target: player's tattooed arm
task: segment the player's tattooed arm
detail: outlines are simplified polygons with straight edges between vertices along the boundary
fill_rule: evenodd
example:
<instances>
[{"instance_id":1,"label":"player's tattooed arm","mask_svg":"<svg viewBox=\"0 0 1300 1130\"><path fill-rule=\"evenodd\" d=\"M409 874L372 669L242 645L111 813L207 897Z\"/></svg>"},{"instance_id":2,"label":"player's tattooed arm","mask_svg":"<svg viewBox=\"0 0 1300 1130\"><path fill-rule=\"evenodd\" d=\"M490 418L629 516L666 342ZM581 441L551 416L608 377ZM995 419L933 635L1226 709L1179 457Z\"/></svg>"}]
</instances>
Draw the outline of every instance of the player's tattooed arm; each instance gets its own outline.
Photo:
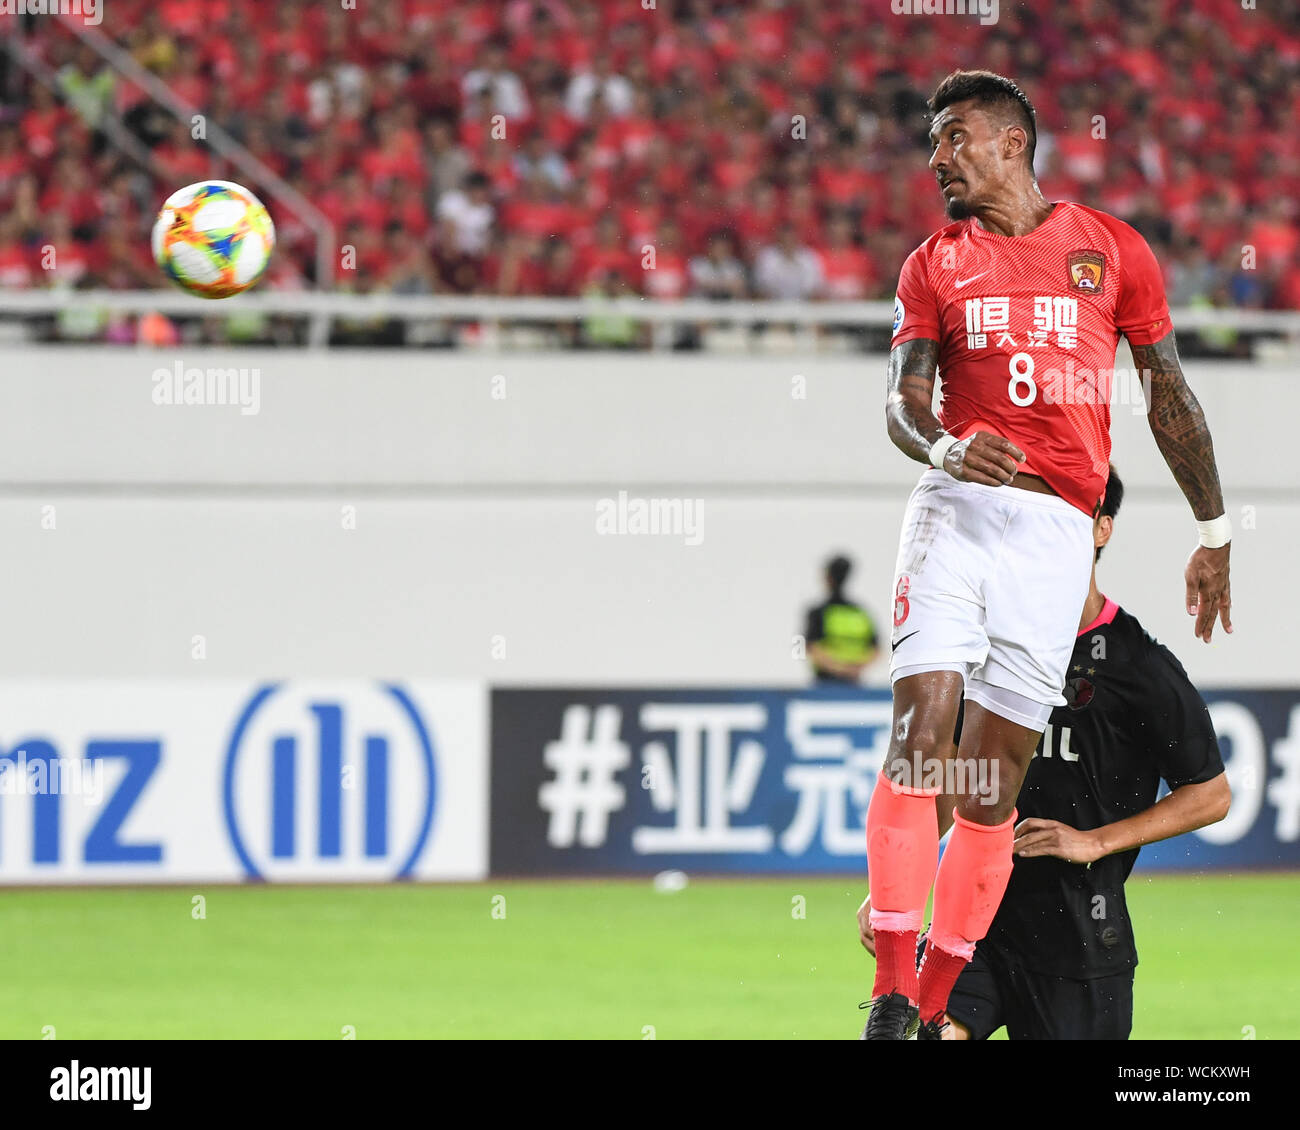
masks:
<instances>
[{"instance_id":1,"label":"player's tattooed arm","mask_svg":"<svg viewBox=\"0 0 1300 1130\"><path fill-rule=\"evenodd\" d=\"M1141 376L1148 401L1148 421L1159 449L1199 521L1211 520L1224 513L1222 494L1210 432L1199 402L1186 382L1178 355L1173 331L1157 342L1149 345L1130 345L1135 364Z\"/></svg>"},{"instance_id":2,"label":"player's tattooed arm","mask_svg":"<svg viewBox=\"0 0 1300 1130\"><path fill-rule=\"evenodd\" d=\"M1136 366L1141 373L1148 400L1148 420L1159 449L1199 521L1207 521L1225 514L1221 488L1209 429L1199 402L1185 380L1178 357L1173 331L1152 345L1130 345ZM1213 549L1198 545L1189 558L1184 574L1187 613L1195 617L1194 634L1205 642L1211 641L1216 619L1231 633L1230 542Z\"/></svg>"},{"instance_id":3,"label":"player's tattooed arm","mask_svg":"<svg viewBox=\"0 0 1300 1130\"><path fill-rule=\"evenodd\" d=\"M931 447L947 431L933 413L933 400L939 350L938 342L930 339L913 339L894 348L890 354L887 389L886 416L888 434L895 445L912 459L928 465ZM1018 461L1026 457L1009 439L980 431L950 447L943 458L943 469L959 480L999 486L1010 482L1016 473Z\"/></svg>"},{"instance_id":4,"label":"player's tattooed arm","mask_svg":"<svg viewBox=\"0 0 1300 1130\"><path fill-rule=\"evenodd\" d=\"M889 437L896 446L911 458L928 464L930 448L945 430L933 412L933 400L939 350L939 342L929 339L913 339L899 345L891 350L888 370L886 416Z\"/></svg>"}]
</instances>

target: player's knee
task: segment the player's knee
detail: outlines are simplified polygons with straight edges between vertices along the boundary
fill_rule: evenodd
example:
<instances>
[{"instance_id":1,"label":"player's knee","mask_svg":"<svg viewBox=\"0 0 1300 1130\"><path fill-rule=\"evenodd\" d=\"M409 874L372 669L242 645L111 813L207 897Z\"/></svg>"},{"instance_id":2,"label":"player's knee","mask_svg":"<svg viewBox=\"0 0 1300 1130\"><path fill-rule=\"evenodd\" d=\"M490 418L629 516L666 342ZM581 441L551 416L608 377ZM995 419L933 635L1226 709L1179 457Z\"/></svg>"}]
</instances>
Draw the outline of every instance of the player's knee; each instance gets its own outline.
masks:
<instances>
[{"instance_id":1,"label":"player's knee","mask_svg":"<svg viewBox=\"0 0 1300 1130\"><path fill-rule=\"evenodd\" d=\"M957 813L963 820L984 826L993 826L1004 823L1014 812L1015 796L1005 797L996 792L990 793L975 792L955 796L955 806Z\"/></svg>"},{"instance_id":2,"label":"player's knee","mask_svg":"<svg viewBox=\"0 0 1300 1130\"><path fill-rule=\"evenodd\" d=\"M891 769L901 770L905 767L913 773L924 773L929 766L941 761L952 752L952 736L950 732L945 739L941 737L942 730L937 726L920 723L904 723L896 727L891 741L888 762Z\"/></svg>"}]
</instances>

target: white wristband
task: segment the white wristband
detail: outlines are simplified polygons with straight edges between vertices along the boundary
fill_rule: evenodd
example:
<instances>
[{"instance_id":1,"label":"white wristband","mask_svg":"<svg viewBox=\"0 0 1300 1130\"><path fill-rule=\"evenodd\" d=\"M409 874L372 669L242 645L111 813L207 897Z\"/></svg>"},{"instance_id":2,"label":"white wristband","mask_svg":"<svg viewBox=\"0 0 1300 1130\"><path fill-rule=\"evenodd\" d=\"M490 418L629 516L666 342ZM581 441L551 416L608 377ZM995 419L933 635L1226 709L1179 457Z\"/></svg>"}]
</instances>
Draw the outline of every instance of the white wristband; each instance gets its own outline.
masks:
<instances>
[{"instance_id":1,"label":"white wristband","mask_svg":"<svg viewBox=\"0 0 1300 1130\"><path fill-rule=\"evenodd\" d=\"M929 461L934 468L943 469L943 462L949 449L959 441L957 436L945 432L932 445L929 452Z\"/></svg>"},{"instance_id":2,"label":"white wristband","mask_svg":"<svg viewBox=\"0 0 1300 1130\"><path fill-rule=\"evenodd\" d=\"M1206 521L1197 521L1200 546L1208 548L1219 548L1229 543L1231 539L1231 523L1226 513L1214 519Z\"/></svg>"}]
</instances>

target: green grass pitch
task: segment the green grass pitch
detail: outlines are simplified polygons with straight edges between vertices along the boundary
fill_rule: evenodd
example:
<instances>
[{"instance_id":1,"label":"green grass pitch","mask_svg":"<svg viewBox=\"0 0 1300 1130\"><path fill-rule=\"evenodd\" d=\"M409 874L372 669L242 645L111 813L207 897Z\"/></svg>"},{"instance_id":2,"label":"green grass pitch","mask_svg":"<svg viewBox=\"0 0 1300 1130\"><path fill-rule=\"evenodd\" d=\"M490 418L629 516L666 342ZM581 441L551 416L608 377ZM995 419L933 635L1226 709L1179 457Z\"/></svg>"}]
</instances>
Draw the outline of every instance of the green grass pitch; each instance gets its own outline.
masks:
<instances>
[{"instance_id":1,"label":"green grass pitch","mask_svg":"<svg viewBox=\"0 0 1300 1130\"><path fill-rule=\"evenodd\" d=\"M357 1038L856 1038L862 1021L856 1005L869 994L873 964L856 941L854 915L864 884L844 879L699 879L678 893L658 894L649 881L488 882L474 885L301 888L251 887L0 890L0 1038L39 1039L49 1026L57 1038L342 1038L349 1025ZM1248 1025L1259 1039L1295 1036L1300 999L1292 955L1300 911L1300 874L1146 878L1139 872L1128 885L1139 947L1134 1038L1241 1039ZM194 894L204 895L206 918L192 916Z\"/></svg>"}]
</instances>

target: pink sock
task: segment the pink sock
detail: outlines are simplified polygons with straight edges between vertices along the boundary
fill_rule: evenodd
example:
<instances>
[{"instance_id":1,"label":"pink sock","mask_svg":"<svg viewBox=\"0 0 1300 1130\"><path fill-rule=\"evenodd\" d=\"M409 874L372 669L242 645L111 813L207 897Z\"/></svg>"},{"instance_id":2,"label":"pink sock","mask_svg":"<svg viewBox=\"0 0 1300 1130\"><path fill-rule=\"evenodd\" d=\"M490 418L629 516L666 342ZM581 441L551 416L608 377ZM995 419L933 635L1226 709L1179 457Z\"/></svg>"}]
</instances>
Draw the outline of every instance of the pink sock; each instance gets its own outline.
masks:
<instances>
[{"instance_id":1,"label":"pink sock","mask_svg":"<svg viewBox=\"0 0 1300 1130\"><path fill-rule=\"evenodd\" d=\"M920 997L915 961L917 940L927 897L935 876L938 854L936 803L937 790L915 789L894 784L882 771L873 790L867 817L867 847L871 902L870 920L876 941L877 966L873 997L896 991L903 993L915 1005Z\"/></svg>"},{"instance_id":2,"label":"pink sock","mask_svg":"<svg viewBox=\"0 0 1300 1130\"><path fill-rule=\"evenodd\" d=\"M1011 874L1013 833L1017 815L1014 811L1009 819L995 826L979 825L955 814L954 828L936 877L933 916L919 981L919 999L922 1021L943 1017L953 985L992 923Z\"/></svg>"}]
</instances>

